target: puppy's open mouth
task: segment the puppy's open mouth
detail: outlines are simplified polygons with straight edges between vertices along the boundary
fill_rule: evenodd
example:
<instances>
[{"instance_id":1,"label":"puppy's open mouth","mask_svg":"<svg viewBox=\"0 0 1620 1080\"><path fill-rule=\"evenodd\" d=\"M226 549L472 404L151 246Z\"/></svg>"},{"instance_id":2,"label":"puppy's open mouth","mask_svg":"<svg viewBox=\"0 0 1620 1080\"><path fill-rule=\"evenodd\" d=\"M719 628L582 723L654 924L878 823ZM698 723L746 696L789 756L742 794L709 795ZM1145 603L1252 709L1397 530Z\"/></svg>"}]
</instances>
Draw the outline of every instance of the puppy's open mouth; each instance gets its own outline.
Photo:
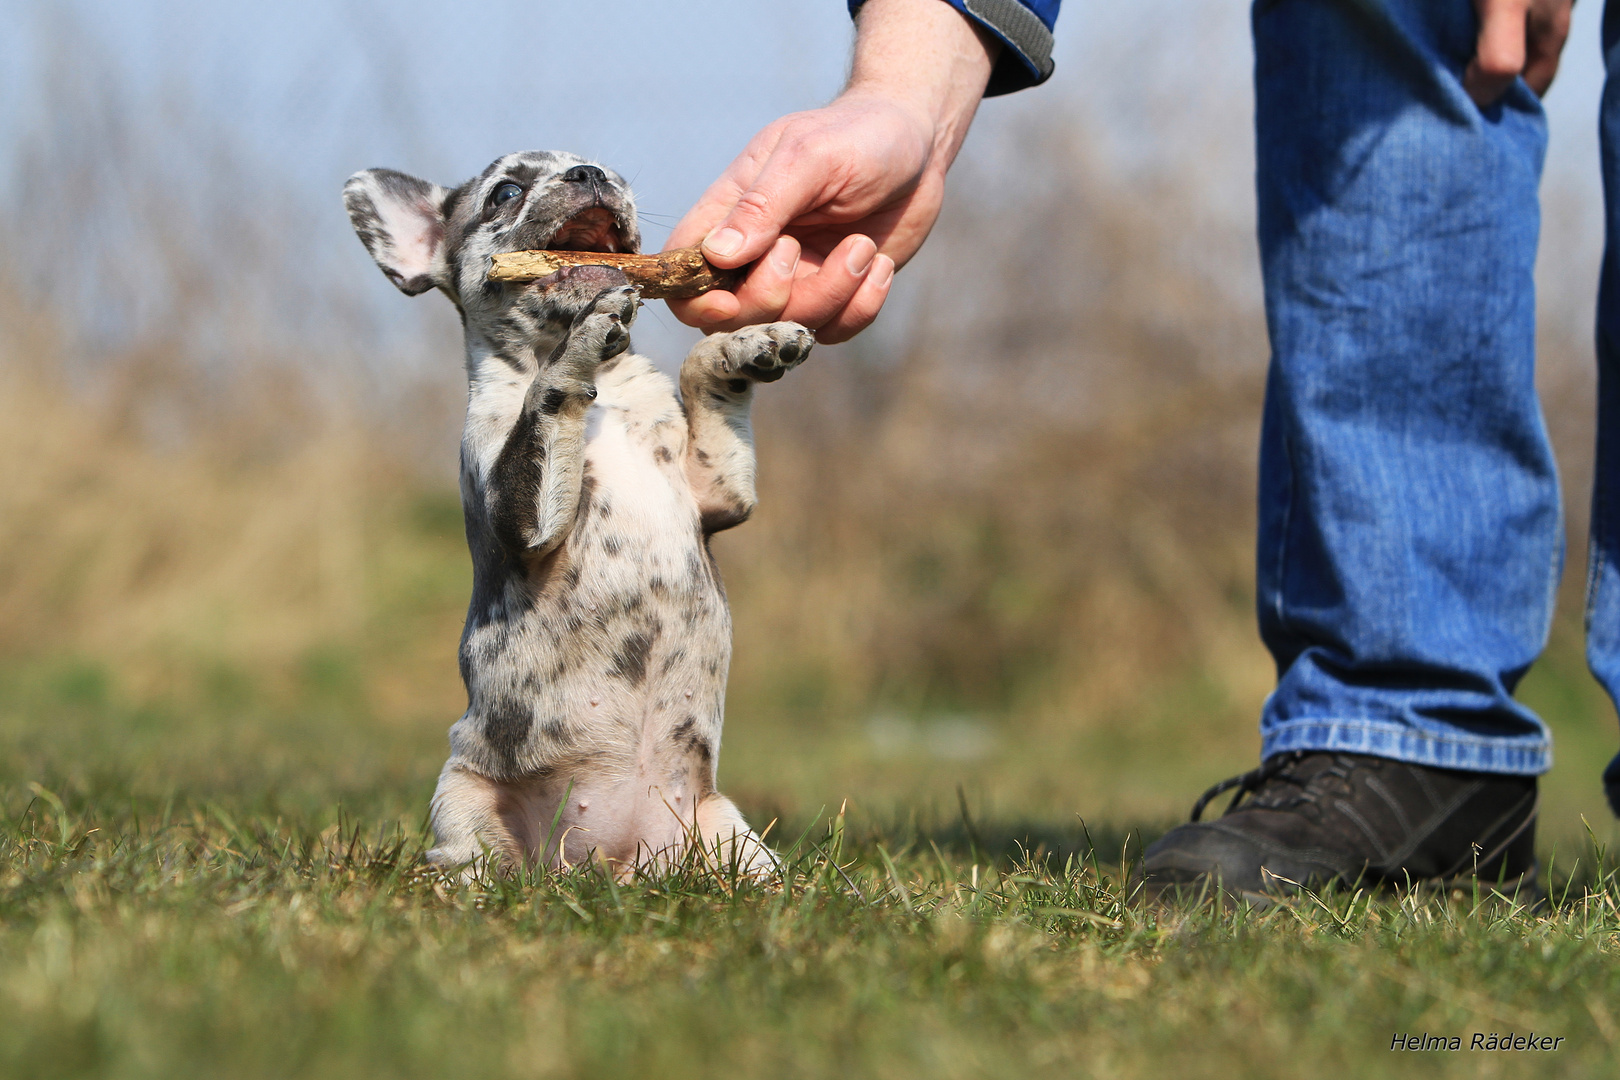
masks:
<instances>
[{"instance_id":1,"label":"puppy's open mouth","mask_svg":"<svg viewBox=\"0 0 1620 1080\"><path fill-rule=\"evenodd\" d=\"M609 253L622 253L628 250L618 225L610 211L602 207L591 207L570 218L556 232L546 246L550 250Z\"/></svg>"}]
</instances>

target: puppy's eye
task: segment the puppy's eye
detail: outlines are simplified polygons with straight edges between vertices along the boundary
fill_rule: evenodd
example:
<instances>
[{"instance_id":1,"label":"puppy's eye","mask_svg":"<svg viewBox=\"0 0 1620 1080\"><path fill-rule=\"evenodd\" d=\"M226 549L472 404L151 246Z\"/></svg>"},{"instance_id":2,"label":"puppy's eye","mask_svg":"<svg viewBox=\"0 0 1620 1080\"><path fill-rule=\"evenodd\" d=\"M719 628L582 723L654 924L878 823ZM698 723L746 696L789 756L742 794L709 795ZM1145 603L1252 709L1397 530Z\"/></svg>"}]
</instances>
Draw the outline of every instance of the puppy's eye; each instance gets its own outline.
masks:
<instances>
[{"instance_id":1,"label":"puppy's eye","mask_svg":"<svg viewBox=\"0 0 1620 1080\"><path fill-rule=\"evenodd\" d=\"M515 198L519 198L523 193L521 186L514 182L505 182L498 185L494 190L491 196L491 204L497 206L503 205Z\"/></svg>"}]
</instances>

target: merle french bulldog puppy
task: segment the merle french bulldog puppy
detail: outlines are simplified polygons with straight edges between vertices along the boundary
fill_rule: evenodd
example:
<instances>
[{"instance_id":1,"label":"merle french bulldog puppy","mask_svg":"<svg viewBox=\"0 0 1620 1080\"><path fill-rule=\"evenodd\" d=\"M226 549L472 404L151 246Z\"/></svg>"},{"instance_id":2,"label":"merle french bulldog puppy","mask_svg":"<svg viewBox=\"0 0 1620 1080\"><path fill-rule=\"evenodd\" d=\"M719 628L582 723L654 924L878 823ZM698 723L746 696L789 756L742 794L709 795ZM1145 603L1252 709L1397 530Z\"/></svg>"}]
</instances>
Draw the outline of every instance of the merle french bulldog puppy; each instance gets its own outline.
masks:
<instances>
[{"instance_id":1,"label":"merle french bulldog puppy","mask_svg":"<svg viewBox=\"0 0 1620 1080\"><path fill-rule=\"evenodd\" d=\"M629 346L639 296L616 269L578 266L529 285L487 281L493 254L530 248L634 253L640 242L631 192L619 175L568 153L529 152L507 155L453 190L383 168L350 177L343 195L353 227L382 271L408 296L437 288L457 307L463 322L469 392L459 479L475 581L459 655L469 708L450 730L450 754L432 801L433 863L467 868L488 857L502 863L565 866L596 857L620 876L665 868L696 843L709 858L763 877L775 859L716 784L731 622L708 538L747 519L755 505L755 463L749 413L754 384L773 381L808 357L814 337L798 324L780 323L707 336L680 368L680 389Z\"/></svg>"}]
</instances>

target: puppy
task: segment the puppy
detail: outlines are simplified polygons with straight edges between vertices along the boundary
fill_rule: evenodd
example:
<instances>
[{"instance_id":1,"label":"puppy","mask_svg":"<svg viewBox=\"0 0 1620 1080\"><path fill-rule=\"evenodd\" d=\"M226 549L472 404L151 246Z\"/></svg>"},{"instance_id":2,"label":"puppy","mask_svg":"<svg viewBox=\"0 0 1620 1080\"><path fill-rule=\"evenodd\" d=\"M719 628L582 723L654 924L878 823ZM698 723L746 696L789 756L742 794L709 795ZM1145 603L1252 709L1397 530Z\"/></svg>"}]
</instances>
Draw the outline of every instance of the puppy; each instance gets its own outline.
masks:
<instances>
[{"instance_id":1,"label":"puppy","mask_svg":"<svg viewBox=\"0 0 1620 1080\"><path fill-rule=\"evenodd\" d=\"M759 877L770 874L775 859L716 784L731 622L708 538L747 519L755 506L755 462L749 413L754 384L775 380L808 357L814 337L798 324L780 323L705 337L682 363L679 388L631 349L628 332L640 301L620 272L602 267L569 268L528 286L487 281L493 254L529 248L634 253L641 243L631 193L619 175L566 152L524 152L500 158L475 178L451 190L388 169L366 170L348 179L343 198L354 229L384 274L408 296L437 288L458 308L464 329L469 393L459 479L475 581L459 655L469 708L450 730L450 752L432 801L433 864L468 868L487 858L506 864L567 866L596 857L620 877L667 868L695 843L709 859Z\"/></svg>"}]
</instances>

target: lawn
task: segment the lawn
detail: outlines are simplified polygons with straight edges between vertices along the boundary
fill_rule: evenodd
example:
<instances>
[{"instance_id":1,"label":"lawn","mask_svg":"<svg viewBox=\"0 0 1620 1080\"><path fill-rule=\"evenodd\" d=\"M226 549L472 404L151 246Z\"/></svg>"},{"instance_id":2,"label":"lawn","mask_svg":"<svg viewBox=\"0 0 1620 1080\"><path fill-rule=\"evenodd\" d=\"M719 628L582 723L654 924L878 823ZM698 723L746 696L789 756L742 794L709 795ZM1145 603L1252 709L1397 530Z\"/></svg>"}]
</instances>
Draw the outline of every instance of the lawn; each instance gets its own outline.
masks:
<instances>
[{"instance_id":1,"label":"lawn","mask_svg":"<svg viewBox=\"0 0 1620 1080\"><path fill-rule=\"evenodd\" d=\"M1475 897L1314 896L1262 913L1194 905L1160 911L1130 902L1120 873L1142 841L1124 823L988 814L973 796L788 815L770 834L788 858L784 886L763 888L694 865L665 880L616 886L588 867L564 874L458 883L421 867L422 815L443 733L382 722L353 704L338 663L315 664L287 699L218 673L209 698L171 705L128 701L104 671L83 662L13 669L2 687L5 775L0 861L0 1074L24 1077L346 1076L1219 1077L1386 1076L1612 1076L1620 1030L1620 884L1613 861L1568 840L1555 857L1556 908L1538 915ZM1474 1034L1562 1036L1555 1051L1468 1051ZM1394 1035L1458 1036L1463 1050L1390 1051Z\"/></svg>"}]
</instances>

